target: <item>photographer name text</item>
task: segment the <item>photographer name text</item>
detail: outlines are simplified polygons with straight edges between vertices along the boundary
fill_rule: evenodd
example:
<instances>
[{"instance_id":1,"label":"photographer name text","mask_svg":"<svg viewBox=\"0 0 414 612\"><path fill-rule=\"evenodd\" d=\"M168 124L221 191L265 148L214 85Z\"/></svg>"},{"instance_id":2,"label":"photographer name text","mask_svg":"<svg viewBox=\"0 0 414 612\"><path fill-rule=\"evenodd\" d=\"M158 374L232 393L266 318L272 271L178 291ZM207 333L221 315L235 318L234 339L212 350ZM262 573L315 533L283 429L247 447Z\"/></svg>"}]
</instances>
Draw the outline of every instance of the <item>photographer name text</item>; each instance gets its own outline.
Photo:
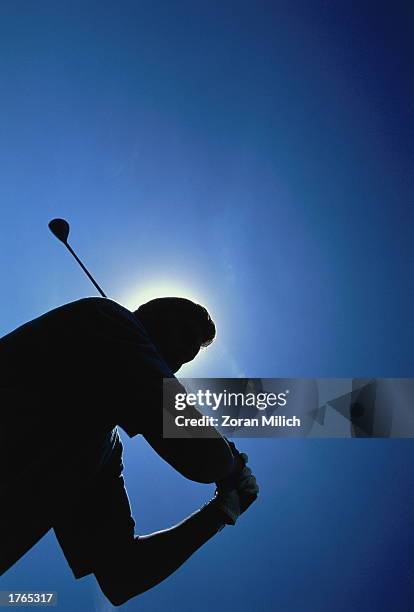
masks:
<instances>
[{"instance_id":1,"label":"photographer name text","mask_svg":"<svg viewBox=\"0 0 414 612\"><path fill-rule=\"evenodd\" d=\"M188 418L183 415L175 416L175 425L179 427L249 427L253 428L262 427L301 427L301 420L297 416L287 417L283 415L271 415L269 416L261 415L261 418L256 417L250 418L236 418L229 415L223 415L219 418L205 415L198 418Z\"/></svg>"}]
</instances>

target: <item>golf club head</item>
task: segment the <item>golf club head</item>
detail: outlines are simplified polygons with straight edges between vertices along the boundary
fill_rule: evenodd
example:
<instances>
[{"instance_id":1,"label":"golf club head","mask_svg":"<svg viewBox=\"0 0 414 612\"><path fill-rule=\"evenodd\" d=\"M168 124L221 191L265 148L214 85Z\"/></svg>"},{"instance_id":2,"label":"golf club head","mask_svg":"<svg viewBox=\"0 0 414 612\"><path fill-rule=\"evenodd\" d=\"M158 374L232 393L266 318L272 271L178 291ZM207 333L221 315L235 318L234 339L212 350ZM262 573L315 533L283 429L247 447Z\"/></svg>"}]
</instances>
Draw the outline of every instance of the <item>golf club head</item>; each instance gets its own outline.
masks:
<instances>
[{"instance_id":1,"label":"golf club head","mask_svg":"<svg viewBox=\"0 0 414 612\"><path fill-rule=\"evenodd\" d=\"M70 229L69 223L65 219L56 218L49 222L48 226L50 230L59 240L65 244L67 244L67 241Z\"/></svg>"}]
</instances>

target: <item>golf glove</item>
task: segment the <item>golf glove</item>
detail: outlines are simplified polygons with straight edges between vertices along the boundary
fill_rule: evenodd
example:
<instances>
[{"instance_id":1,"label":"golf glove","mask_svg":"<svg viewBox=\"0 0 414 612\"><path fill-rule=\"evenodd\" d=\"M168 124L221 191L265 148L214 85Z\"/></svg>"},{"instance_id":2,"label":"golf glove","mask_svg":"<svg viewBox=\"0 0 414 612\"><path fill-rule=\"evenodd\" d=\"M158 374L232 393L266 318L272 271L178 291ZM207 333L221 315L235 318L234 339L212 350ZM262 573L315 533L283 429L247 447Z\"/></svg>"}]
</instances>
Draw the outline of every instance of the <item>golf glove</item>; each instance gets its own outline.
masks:
<instances>
[{"instance_id":1,"label":"golf glove","mask_svg":"<svg viewBox=\"0 0 414 612\"><path fill-rule=\"evenodd\" d=\"M247 454L239 452L233 443L227 440L231 448L236 461L235 469L231 475L216 483L216 489L214 499L215 504L223 511L227 518L226 524L235 525L237 519L257 498L259 492L259 488L255 477L252 473L252 470L247 466L248 458Z\"/></svg>"}]
</instances>

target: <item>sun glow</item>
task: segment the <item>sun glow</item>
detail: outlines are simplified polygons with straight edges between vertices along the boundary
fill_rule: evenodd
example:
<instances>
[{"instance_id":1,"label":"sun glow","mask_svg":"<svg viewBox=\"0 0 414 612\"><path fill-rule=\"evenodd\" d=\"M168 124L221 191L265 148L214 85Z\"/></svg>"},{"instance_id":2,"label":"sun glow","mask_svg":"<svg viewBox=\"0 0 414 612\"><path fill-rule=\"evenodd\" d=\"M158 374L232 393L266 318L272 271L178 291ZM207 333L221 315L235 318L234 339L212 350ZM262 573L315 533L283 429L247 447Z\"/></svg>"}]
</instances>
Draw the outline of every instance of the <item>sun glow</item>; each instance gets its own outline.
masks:
<instances>
[{"instance_id":1,"label":"sun glow","mask_svg":"<svg viewBox=\"0 0 414 612\"><path fill-rule=\"evenodd\" d=\"M181 297L189 299L204 306L209 310L208 300L195 288L191 287L185 283L181 283L172 279L160 279L147 283L145 283L128 292L123 298L121 302L125 307L131 310L135 309L140 305L152 299L162 297Z\"/></svg>"}]
</instances>

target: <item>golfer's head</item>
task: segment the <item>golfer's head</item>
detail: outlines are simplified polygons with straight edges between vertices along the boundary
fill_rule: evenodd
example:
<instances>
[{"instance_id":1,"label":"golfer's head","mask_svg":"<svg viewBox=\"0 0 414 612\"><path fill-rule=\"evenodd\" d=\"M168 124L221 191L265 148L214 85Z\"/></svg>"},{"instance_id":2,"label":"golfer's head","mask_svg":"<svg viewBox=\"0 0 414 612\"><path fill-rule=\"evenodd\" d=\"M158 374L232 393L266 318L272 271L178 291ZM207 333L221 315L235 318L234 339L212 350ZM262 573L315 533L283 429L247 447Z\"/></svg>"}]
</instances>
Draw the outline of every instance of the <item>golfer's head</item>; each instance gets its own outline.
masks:
<instances>
[{"instance_id":1,"label":"golfer's head","mask_svg":"<svg viewBox=\"0 0 414 612\"><path fill-rule=\"evenodd\" d=\"M168 297L152 300L140 306L134 313L143 324L160 353L173 372L177 372L182 365L192 360L198 353L201 347L206 347L213 341L216 331L215 326L207 310L202 306L184 298Z\"/></svg>"}]
</instances>

